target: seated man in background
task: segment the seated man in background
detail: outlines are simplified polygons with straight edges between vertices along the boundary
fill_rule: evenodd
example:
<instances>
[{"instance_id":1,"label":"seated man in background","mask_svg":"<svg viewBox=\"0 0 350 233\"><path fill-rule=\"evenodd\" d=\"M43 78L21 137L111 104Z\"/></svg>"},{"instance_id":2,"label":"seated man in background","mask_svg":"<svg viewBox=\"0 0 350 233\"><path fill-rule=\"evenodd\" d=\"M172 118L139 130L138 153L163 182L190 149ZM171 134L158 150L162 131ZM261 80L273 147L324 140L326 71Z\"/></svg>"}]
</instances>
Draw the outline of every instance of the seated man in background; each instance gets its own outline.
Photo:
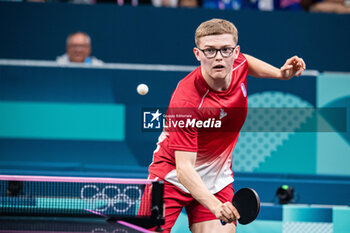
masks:
<instances>
[{"instance_id":1,"label":"seated man in background","mask_svg":"<svg viewBox=\"0 0 350 233\"><path fill-rule=\"evenodd\" d=\"M202 4L202 0L178 0L178 7L191 8L201 7Z\"/></svg>"},{"instance_id":2,"label":"seated man in background","mask_svg":"<svg viewBox=\"0 0 350 233\"><path fill-rule=\"evenodd\" d=\"M90 36L85 33L81 32L76 32L71 34L67 37L66 44L66 53L61 56L57 57L56 60L59 64L64 65L74 63L82 63L94 65L102 65L103 63L102 61L94 57L90 57L91 51L91 41Z\"/></svg>"},{"instance_id":3,"label":"seated man in background","mask_svg":"<svg viewBox=\"0 0 350 233\"><path fill-rule=\"evenodd\" d=\"M344 14L350 14L350 1L348 0L325 0L319 1L313 0L309 1L307 0L303 0L302 3L310 3L309 4L306 9L312 12L331 13Z\"/></svg>"}]
</instances>

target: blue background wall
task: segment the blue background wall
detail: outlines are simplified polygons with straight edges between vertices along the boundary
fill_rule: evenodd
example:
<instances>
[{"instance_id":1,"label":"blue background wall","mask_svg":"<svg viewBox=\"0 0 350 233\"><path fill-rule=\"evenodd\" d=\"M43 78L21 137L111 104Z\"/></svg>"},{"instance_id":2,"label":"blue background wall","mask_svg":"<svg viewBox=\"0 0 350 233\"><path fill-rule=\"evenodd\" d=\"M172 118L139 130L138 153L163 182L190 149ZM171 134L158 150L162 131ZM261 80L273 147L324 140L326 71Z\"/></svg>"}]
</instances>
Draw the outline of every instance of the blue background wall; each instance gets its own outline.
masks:
<instances>
[{"instance_id":1,"label":"blue background wall","mask_svg":"<svg viewBox=\"0 0 350 233\"><path fill-rule=\"evenodd\" d=\"M150 163L159 133L141 132L142 118L141 107L167 106L170 96L178 81L186 74L182 72L142 71L68 68L45 68L33 67L1 66L0 71L0 121L0 153L2 162L19 161L52 162L53 169L58 165L54 162L66 163L81 170L87 166L91 169L100 165L118 166L131 165L147 167ZM136 86L142 82L146 82L150 87L150 94L141 97L136 91ZM163 85L165 80L168 85Z\"/></svg>"},{"instance_id":2,"label":"blue background wall","mask_svg":"<svg viewBox=\"0 0 350 233\"><path fill-rule=\"evenodd\" d=\"M239 31L239 43L243 52L253 55L277 66L282 66L285 59L293 55L297 55L304 58L309 69L340 71L350 71L350 67L347 62L350 51L350 15L316 14L310 14L302 12L272 12L193 9L174 9L146 7L119 7L113 4L87 5L11 3L0 2L0 57L5 58L53 60L59 55L64 53L66 36L70 33L77 30L85 31L91 35L93 44L93 54L107 62L192 65L197 64L192 52L194 45L194 31L201 22L213 18L224 18L234 22Z\"/></svg>"},{"instance_id":3,"label":"blue background wall","mask_svg":"<svg viewBox=\"0 0 350 233\"><path fill-rule=\"evenodd\" d=\"M142 130L142 109L147 107L166 108L172 92L180 79L188 72L173 71L105 69L20 66L11 66L1 65L0 70L0 163L5 167L16 162L31 162L44 167L50 162L53 170L64 168L64 164L77 170L111 169L126 165L142 167L144 172L150 163L160 132L146 132ZM304 174L350 175L350 171L346 165L350 158L349 123L349 76L324 73L319 77L305 76L287 81L265 80L248 77L248 116L233 155L233 169L237 172ZM342 133L333 127L332 121L328 121L329 129L325 132L319 132L318 128L307 130L302 129L314 118L309 111L318 107L341 107L346 110L342 114L336 115L336 122L343 120ZM136 93L136 88L139 83L146 83L151 91L143 97ZM288 130L278 130L274 132L273 128L281 129L277 124L285 124ZM274 114L274 108L280 108L283 114ZM307 109L303 116L300 110ZM265 130L259 128L267 126Z\"/></svg>"}]
</instances>

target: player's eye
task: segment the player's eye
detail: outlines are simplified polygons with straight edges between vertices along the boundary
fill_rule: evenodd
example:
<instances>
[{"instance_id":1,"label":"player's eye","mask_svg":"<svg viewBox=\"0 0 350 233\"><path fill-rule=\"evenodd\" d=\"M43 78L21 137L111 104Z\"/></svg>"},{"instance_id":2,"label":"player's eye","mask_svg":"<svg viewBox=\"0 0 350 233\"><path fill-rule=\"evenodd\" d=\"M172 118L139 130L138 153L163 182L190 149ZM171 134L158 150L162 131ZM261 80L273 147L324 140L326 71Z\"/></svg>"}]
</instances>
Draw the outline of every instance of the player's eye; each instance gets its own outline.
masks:
<instances>
[{"instance_id":1,"label":"player's eye","mask_svg":"<svg viewBox=\"0 0 350 233\"><path fill-rule=\"evenodd\" d=\"M217 50L210 48L208 48L204 50L206 52L204 53L210 54L214 54L216 51Z\"/></svg>"},{"instance_id":2,"label":"player's eye","mask_svg":"<svg viewBox=\"0 0 350 233\"><path fill-rule=\"evenodd\" d=\"M221 49L221 53L227 55L231 54L233 50L234 49L229 47L225 47Z\"/></svg>"},{"instance_id":3,"label":"player's eye","mask_svg":"<svg viewBox=\"0 0 350 233\"><path fill-rule=\"evenodd\" d=\"M221 51L225 52L229 51L229 48L223 47L225 48L221 48Z\"/></svg>"}]
</instances>

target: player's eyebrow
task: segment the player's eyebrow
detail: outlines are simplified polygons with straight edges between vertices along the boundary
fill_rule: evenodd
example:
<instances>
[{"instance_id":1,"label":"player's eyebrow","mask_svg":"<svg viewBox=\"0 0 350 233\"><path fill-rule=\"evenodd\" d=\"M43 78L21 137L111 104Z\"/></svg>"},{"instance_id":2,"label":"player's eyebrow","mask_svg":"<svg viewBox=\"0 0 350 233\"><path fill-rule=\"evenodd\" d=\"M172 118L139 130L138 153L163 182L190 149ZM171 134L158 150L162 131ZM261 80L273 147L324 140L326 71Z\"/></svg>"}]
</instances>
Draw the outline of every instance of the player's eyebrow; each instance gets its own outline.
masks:
<instances>
[{"instance_id":1,"label":"player's eyebrow","mask_svg":"<svg viewBox=\"0 0 350 233\"><path fill-rule=\"evenodd\" d=\"M235 47L233 45L229 44L223 45L219 47L220 46L211 45L210 44L202 46L205 48L217 48L218 49L228 47Z\"/></svg>"}]
</instances>

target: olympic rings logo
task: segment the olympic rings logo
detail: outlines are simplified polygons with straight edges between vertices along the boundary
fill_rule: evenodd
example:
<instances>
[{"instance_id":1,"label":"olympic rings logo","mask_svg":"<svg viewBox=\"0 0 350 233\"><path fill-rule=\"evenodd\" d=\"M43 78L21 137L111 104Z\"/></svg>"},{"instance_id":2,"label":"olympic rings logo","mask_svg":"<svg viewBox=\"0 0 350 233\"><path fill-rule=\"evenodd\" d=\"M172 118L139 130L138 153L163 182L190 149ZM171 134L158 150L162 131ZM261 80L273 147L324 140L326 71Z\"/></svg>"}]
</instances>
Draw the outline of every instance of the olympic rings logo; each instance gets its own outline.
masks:
<instances>
[{"instance_id":1,"label":"olympic rings logo","mask_svg":"<svg viewBox=\"0 0 350 233\"><path fill-rule=\"evenodd\" d=\"M126 186L122 191L116 186L109 185L105 186L102 190L95 185L84 185L81 190L81 199L87 200L91 204L93 209L100 212L104 212L113 206L113 210L119 213L123 213L127 211L134 205L140 202L142 196L142 192L140 188L136 186Z\"/></svg>"}]
</instances>

